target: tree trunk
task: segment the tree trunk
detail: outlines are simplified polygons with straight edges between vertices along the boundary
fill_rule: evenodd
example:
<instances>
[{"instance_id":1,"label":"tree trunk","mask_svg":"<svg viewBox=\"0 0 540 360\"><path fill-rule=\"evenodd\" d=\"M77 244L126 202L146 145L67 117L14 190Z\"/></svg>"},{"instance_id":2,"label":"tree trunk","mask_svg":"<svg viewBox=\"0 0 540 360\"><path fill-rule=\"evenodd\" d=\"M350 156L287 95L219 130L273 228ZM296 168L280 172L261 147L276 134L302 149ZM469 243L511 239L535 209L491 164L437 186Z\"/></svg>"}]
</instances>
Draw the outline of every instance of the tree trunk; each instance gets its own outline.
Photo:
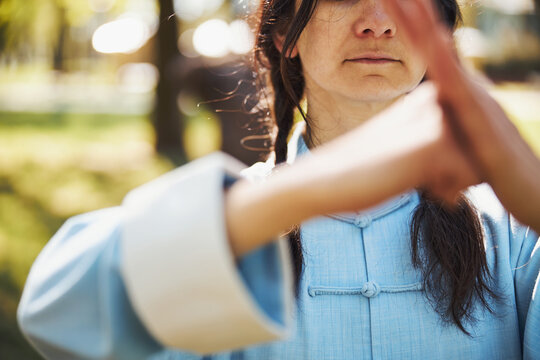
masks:
<instances>
[{"instance_id":1,"label":"tree trunk","mask_svg":"<svg viewBox=\"0 0 540 360\"><path fill-rule=\"evenodd\" d=\"M65 72L65 60L66 36L68 31L68 27L66 16L66 10L62 5L57 7L59 27L58 29L57 40L53 53L53 69L60 72Z\"/></svg>"},{"instance_id":2,"label":"tree trunk","mask_svg":"<svg viewBox=\"0 0 540 360\"><path fill-rule=\"evenodd\" d=\"M160 12L160 20L156 40L156 63L159 73L159 79L156 92L156 96L153 117L153 121L156 137L156 150L160 153L168 157L178 164L185 162L185 154L182 137L182 118L177 105L178 84L174 84L175 77L169 75L173 72L171 68L181 55L177 47L177 27L176 18L174 15L173 0L159 0Z\"/></svg>"}]
</instances>

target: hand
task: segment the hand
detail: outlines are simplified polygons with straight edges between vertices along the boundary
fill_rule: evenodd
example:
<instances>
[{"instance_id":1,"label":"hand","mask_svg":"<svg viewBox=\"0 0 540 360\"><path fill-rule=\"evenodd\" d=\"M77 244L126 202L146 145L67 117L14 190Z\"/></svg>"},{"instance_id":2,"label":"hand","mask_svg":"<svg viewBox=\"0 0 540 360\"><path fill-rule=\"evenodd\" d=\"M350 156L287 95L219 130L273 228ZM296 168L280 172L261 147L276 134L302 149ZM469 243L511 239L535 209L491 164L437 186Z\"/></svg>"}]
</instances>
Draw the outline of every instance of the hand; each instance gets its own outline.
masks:
<instances>
[{"instance_id":1,"label":"hand","mask_svg":"<svg viewBox=\"0 0 540 360\"><path fill-rule=\"evenodd\" d=\"M455 140L451 129L443 118L443 111L438 101L437 89L430 83L421 84L414 92L399 99L390 107L355 129L314 150L312 154L318 156L317 161L321 164L332 164L316 172L318 179L327 179L321 182L319 193L326 193L330 195L320 202L327 204L336 199L335 205L339 207L331 211L349 211L363 209L412 188L421 187L450 204L455 203L458 193L463 189L481 181L480 175L465 156ZM330 193L325 187L333 189Z\"/></svg>"},{"instance_id":2,"label":"hand","mask_svg":"<svg viewBox=\"0 0 540 360\"><path fill-rule=\"evenodd\" d=\"M444 111L446 121L454 134L454 138L482 178L490 184L503 204L517 219L539 231L540 225L540 162L509 120L499 105L489 96L487 92L470 78L460 64L454 49L454 44L448 29L439 19L431 0L382 0L387 11L397 24L398 29L404 33L409 42L425 60L428 66L428 75L438 89L438 100Z\"/></svg>"},{"instance_id":3,"label":"hand","mask_svg":"<svg viewBox=\"0 0 540 360\"><path fill-rule=\"evenodd\" d=\"M274 239L278 234L307 219L326 214L353 211L369 208L391 197L420 186L428 189L438 196L452 203L457 192L465 187L478 183L480 179L456 143L448 126L442 117L443 113L437 101L437 91L431 84L424 84L412 93L397 101L392 106L370 120L345 134L312 150L310 156L301 157L291 166L283 168L269 177L262 183L251 183L240 180L231 187L226 196L226 219L230 242L235 256L240 256Z\"/></svg>"}]
</instances>

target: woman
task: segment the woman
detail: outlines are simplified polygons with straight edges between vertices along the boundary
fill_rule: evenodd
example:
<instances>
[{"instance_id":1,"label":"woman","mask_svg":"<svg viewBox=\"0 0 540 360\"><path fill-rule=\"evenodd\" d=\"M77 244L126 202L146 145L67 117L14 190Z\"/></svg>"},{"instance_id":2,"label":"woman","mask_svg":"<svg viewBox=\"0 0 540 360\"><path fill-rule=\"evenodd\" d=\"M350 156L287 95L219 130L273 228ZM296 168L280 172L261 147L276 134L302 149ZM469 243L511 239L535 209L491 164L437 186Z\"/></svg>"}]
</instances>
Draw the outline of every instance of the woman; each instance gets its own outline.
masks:
<instances>
[{"instance_id":1,"label":"woman","mask_svg":"<svg viewBox=\"0 0 540 360\"><path fill-rule=\"evenodd\" d=\"M272 159L241 172L242 166L220 153L189 164L131 192L121 207L88 214L69 220L38 257L28 279L18 313L21 326L30 341L48 358L177 358L252 359L466 358L470 359L540 357L540 343L536 339L540 325L540 306L533 293L540 266L536 235L510 218L485 186L455 197L458 190L485 179L496 184L502 176L493 175L492 160L484 157L476 129L466 124L466 117L456 108L462 99L426 84L417 89L433 56L416 51L416 25L425 23L418 10L427 11L435 27L434 12L419 0L410 2L380 1L275 0L262 2L258 42L260 63L266 67L274 98L272 112L276 123L275 162L293 164L272 169ZM438 8L448 29L454 26L459 12L453 0L438 0ZM306 123L295 128L288 144L294 109L302 98L307 99ZM302 223L289 237L294 261L291 266L286 239L275 240L280 233ZM456 204L449 210L432 197L440 196ZM514 189L494 186L502 199ZM437 68L429 67L439 88L441 83ZM411 15L419 24L406 24ZM520 212L524 207L511 201ZM517 179L529 179L516 172ZM480 90L473 88L473 98Z\"/></svg>"}]
</instances>

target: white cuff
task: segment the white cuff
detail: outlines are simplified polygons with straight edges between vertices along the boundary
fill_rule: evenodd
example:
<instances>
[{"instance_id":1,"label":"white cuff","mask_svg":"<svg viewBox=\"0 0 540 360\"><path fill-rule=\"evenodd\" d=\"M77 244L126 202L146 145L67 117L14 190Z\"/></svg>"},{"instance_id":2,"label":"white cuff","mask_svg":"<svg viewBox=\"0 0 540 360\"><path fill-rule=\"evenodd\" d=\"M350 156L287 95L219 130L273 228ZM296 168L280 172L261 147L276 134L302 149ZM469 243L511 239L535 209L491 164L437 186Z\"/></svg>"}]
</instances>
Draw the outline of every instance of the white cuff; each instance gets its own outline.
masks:
<instances>
[{"instance_id":1,"label":"white cuff","mask_svg":"<svg viewBox=\"0 0 540 360\"><path fill-rule=\"evenodd\" d=\"M292 326L293 308L292 273L288 245L284 239L279 240L279 252L283 289L281 293L284 313L280 321L271 317L257 303L240 276L228 243L224 214L224 184L227 178L238 178L243 165L231 157L221 153L216 153L186 165L130 192L123 203L126 214L122 238L122 272L131 301L137 313L151 334L164 345L201 354L206 354L240 348L258 343L276 340L287 336Z\"/></svg>"}]
</instances>

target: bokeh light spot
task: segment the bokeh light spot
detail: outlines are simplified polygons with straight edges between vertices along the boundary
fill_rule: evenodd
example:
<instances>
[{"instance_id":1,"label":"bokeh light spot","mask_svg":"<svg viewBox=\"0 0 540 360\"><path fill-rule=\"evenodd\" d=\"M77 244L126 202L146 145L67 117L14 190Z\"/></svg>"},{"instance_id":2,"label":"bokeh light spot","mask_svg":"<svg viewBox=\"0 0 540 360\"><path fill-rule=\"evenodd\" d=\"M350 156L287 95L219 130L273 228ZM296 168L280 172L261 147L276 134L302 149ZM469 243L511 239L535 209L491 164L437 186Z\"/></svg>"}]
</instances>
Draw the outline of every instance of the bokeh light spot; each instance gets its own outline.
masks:
<instances>
[{"instance_id":1,"label":"bokeh light spot","mask_svg":"<svg viewBox=\"0 0 540 360\"><path fill-rule=\"evenodd\" d=\"M133 53L142 47L147 41L150 35L150 30L147 24L143 21L137 18L131 17L126 17L102 25L93 33L92 44L95 50L102 53Z\"/></svg>"},{"instance_id":2,"label":"bokeh light spot","mask_svg":"<svg viewBox=\"0 0 540 360\"><path fill-rule=\"evenodd\" d=\"M225 21L217 19L213 19L205 22L196 29L193 35L193 45L196 51L202 55L209 57L221 57L227 55L229 51L229 43L230 31L229 26Z\"/></svg>"},{"instance_id":3,"label":"bokeh light spot","mask_svg":"<svg viewBox=\"0 0 540 360\"><path fill-rule=\"evenodd\" d=\"M252 48L254 44L254 36L249 26L246 21L242 20L234 20L230 25L230 33L229 46L231 51L236 54L244 54L249 52Z\"/></svg>"}]
</instances>

